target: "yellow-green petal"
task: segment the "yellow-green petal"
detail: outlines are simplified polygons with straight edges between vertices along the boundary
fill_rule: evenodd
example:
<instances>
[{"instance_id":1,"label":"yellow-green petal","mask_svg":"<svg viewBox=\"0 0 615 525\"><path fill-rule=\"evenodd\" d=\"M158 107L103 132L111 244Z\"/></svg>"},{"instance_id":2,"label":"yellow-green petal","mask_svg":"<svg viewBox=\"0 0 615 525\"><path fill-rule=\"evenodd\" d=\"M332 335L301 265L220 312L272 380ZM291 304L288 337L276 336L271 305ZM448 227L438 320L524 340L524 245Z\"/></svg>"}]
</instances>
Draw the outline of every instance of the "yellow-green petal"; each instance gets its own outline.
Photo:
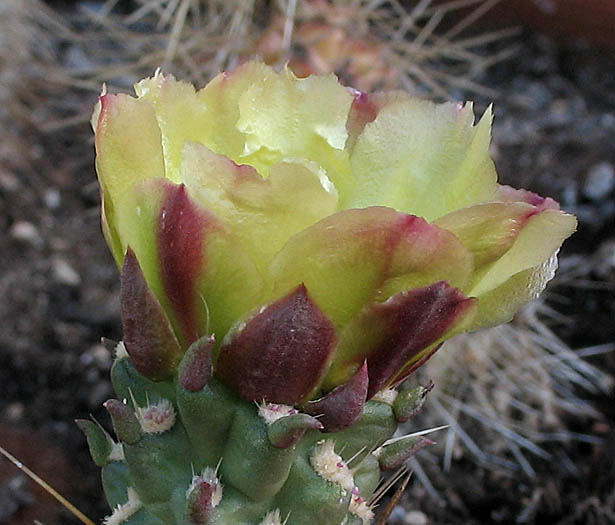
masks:
<instances>
[{"instance_id":1,"label":"yellow-green petal","mask_svg":"<svg viewBox=\"0 0 615 525\"><path fill-rule=\"evenodd\" d=\"M517 273L496 288L485 293L479 297L479 306L477 314L472 321L471 330L477 330L511 321L519 308L530 301L536 299L553 277L557 268L557 255L553 254L549 259L534 267Z\"/></svg>"},{"instance_id":2,"label":"yellow-green petal","mask_svg":"<svg viewBox=\"0 0 615 525\"><path fill-rule=\"evenodd\" d=\"M271 264L271 272L275 282L274 296L279 297L303 282L313 299L338 328L343 326L367 304L375 300L383 301L397 292L447 279L456 285L467 284L472 272L472 255L453 234L426 223L423 219L383 207L345 210L328 217L291 238Z\"/></svg>"},{"instance_id":3,"label":"yellow-green petal","mask_svg":"<svg viewBox=\"0 0 615 525\"><path fill-rule=\"evenodd\" d=\"M189 142L185 145L182 169L182 179L198 201L226 222L262 271L266 270L269 263L290 237L335 212L337 203L337 194L334 188L325 188L326 180L319 177L317 166L295 162L280 162L271 166L269 178L264 179L250 166L237 164L228 158L214 153L201 144Z\"/></svg>"},{"instance_id":4,"label":"yellow-green petal","mask_svg":"<svg viewBox=\"0 0 615 525\"><path fill-rule=\"evenodd\" d=\"M118 220L116 216L118 201L137 183L147 179L164 177L164 166L161 136L153 107L148 103L123 94L117 95L103 95L95 112L97 116L95 126L96 166L99 179L104 196L103 223L107 240L119 265L123 259L123 253L120 249L121 243L118 237Z\"/></svg>"},{"instance_id":5,"label":"yellow-green petal","mask_svg":"<svg viewBox=\"0 0 615 525\"><path fill-rule=\"evenodd\" d=\"M167 313L181 342L186 346L205 333L215 333L220 342L233 324L262 301L262 277L238 240L224 223L210 211L199 206L188 194L182 185L175 185L164 179L155 179L137 185L122 198L119 208L119 233L124 249L129 245L134 252L149 285Z\"/></svg>"},{"instance_id":6,"label":"yellow-green petal","mask_svg":"<svg viewBox=\"0 0 615 525\"><path fill-rule=\"evenodd\" d=\"M502 256L513 244L517 236L536 210L532 205L522 202L493 202L473 206L461 209L448 214L433 223L438 226L455 234L465 246L471 250L474 256L475 268L479 269Z\"/></svg>"},{"instance_id":7,"label":"yellow-green petal","mask_svg":"<svg viewBox=\"0 0 615 525\"><path fill-rule=\"evenodd\" d=\"M216 124L212 135L201 142L214 152L225 155L240 164L248 164L256 168L262 176L267 177L272 166L282 160L290 161L306 159L315 163L329 176L336 186L342 187L349 184L349 169L348 156L344 149L347 138L346 123L353 96L338 83L334 75L310 77L306 79L298 79L288 70L277 73L271 68L259 63L251 62L240 67L232 73L219 75L198 93L198 98L207 108L207 118Z\"/></svg>"},{"instance_id":8,"label":"yellow-green petal","mask_svg":"<svg viewBox=\"0 0 615 525\"><path fill-rule=\"evenodd\" d=\"M351 163L354 180L353 194L342 200L342 207L364 207L376 204L385 205L432 221L454 210L478 203L495 199L497 193L496 172L488 151L490 139L491 111L487 110L477 125L473 125L474 117L471 104L462 105L449 103L437 105L420 99L410 99L384 106L373 121L369 123L358 138L351 157Z\"/></svg>"},{"instance_id":9,"label":"yellow-green petal","mask_svg":"<svg viewBox=\"0 0 615 525\"><path fill-rule=\"evenodd\" d=\"M557 252L564 240L570 236L576 229L577 222L575 217L557 210L549 209L531 217L518 234L512 247L498 259L486 267L475 279L475 283L469 294L480 298L481 296L505 283L509 278L521 272L541 265Z\"/></svg>"},{"instance_id":10,"label":"yellow-green petal","mask_svg":"<svg viewBox=\"0 0 615 525\"><path fill-rule=\"evenodd\" d=\"M165 177L177 184L180 180L180 170L183 148L185 141L205 141L212 135L215 124L207 115L207 107L198 100L196 91L192 84L175 80L174 76L166 76L158 73L153 77L145 79L135 85L135 92L140 99L151 104L154 109L161 135L165 166Z\"/></svg>"}]
</instances>

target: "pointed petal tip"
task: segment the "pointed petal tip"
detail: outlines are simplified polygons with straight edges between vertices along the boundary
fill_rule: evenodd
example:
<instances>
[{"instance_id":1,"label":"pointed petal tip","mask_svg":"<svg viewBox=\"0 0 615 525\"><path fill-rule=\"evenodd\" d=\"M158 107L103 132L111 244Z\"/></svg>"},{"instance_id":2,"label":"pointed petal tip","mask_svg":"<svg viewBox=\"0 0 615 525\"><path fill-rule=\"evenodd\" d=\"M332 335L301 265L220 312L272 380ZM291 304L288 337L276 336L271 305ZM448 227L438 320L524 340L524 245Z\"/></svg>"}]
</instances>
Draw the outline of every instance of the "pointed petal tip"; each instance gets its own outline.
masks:
<instances>
[{"instance_id":1,"label":"pointed petal tip","mask_svg":"<svg viewBox=\"0 0 615 525\"><path fill-rule=\"evenodd\" d=\"M165 193L158 217L158 227L156 232L161 278L165 293L173 309L181 329L180 339L187 346L200 337L201 314L197 288L200 275L203 270L206 232L218 228L214 216L197 206L188 193L186 186L182 184L165 184Z\"/></svg>"}]
</instances>

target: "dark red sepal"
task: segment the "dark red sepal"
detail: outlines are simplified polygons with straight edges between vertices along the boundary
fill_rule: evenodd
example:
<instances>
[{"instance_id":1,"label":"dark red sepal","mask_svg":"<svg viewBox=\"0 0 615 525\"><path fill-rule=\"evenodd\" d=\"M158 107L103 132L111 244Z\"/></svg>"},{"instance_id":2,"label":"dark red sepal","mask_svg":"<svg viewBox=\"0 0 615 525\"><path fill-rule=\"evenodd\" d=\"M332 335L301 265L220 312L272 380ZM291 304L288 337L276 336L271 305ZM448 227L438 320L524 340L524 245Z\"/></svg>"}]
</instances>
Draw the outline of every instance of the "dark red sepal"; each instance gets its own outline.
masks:
<instances>
[{"instance_id":1,"label":"dark red sepal","mask_svg":"<svg viewBox=\"0 0 615 525\"><path fill-rule=\"evenodd\" d=\"M154 381L162 381L172 377L181 357L181 349L168 319L156 296L149 288L134 252L128 247L122 268L120 297L121 305L121 314L125 346L133 364L140 374Z\"/></svg>"},{"instance_id":2,"label":"dark red sepal","mask_svg":"<svg viewBox=\"0 0 615 525\"><path fill-rule=\"evenodd\" d=\"M367 361L362 366L349 381L337 387L320 399L308 403L302 408L305 412L319 417L324 427L324 432L337 432L355 423L361 416L368 392L368 374Z\"/></svg>"},{"instance_id":3,"label":"dark red sepal","mask_svg":"<svg viewBox=\"0 0 615 525\"><path fill-rule=\"evenodd\" d=\"M327 368L336 340L334 325L310 299L304 285L300 285L293 292L273 303L249 320L243 329L238 332L230 342L222 347L214 373L234 389L242 397L250 401L263 401L294 405L303 400L320 382Z\"/></svg>"},{"instance_id":4,"label":"dark red sepal","mask_svg":"<svg viewBox=\"0 0 615 525\"><path fill-rule=\"evenodd\" d=\"M369 374L368 399L382 389L403 370L406 364L445 335L475 307L476 299L467 298L462 292L443 281L428 286L399 293L382 303L374 305L364 314L368 323L374 323L382 333L387 334L376 348L371 349L367 357Z\"/></svg>"},{"instance_id":5,"label":"dark red sepal","mask_svg":"<svg viewBox=\"0 0 615 525\"><path fill-rule=\"evenodd\" d=\"M205 336L196 341L189 347L180 364L178 375L181 386L186 390L192 392L196 392L202 390L209 381L212 371L212 352L216 339L212 336Z\"/></svg>"}]
</instances>

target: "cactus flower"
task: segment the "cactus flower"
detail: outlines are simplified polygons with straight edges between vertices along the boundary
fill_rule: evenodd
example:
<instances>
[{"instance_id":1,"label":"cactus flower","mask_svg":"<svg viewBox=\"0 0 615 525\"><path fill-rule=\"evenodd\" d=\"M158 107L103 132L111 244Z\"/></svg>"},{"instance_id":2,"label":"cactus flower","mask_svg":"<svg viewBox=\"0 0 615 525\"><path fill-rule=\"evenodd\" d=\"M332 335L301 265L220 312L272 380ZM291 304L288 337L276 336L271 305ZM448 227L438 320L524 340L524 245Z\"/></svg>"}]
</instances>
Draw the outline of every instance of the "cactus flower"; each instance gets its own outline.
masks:
<instances>
[{"instance_id":1,"label":"cactus flower","mask_svg":"<svg viewBox=\"0 0 615 525\"><path fill-rule=\"evenodd\" d=\"M471 104L435 104L398 93L366 95L345 88L331 75L296 79L290 71L278 73L259 63L248 63L230 74L222 73L201 90L160 73L135 85L136 96L104 94L93 119L96 136L97 166L104 199L103 228L117 262L131 278L137 265L160 308L153 319L152 331L171 324L156 340L164 341L163 360L170 375L184 348L208 332L216 336L216 374L247 399L289 403L305 402L346 382L367 362L369 396L402 379L453 334L510 320L519 306L537 295L554 273L556 251L575 228L575 218L560 211L555 201L499 185L489 152L491 109L475 124ZM124 313L128 352L140 361L142 329L133 330L130 307ZM125 293L130 303L138 292L131 289ZM136 259L124 260L128 248Z\"/></svg>"},{"instance_id":2,"label":"cactus flower","mask_svg":"<svg viewBox=\"0 0 615 525\"><path fill-rule=\"evenodd\" d=\"M399 384L454 334L509 321L521 305L540 294L555 270L557 250L576 227L576 218L561 211L554 200L500 185L489 153L491 108L475 123L472 104L434 104L400 92L365 94L341 86L333 75L297 79L288 69L279 73L260 63L247 63L231 73L222 73L201 90L159 73L136 84L135 95L103 94L92 118L103 203L102 218L104 235L122 272L121 298L125 348L134 369L116 373L118 397L128 390L126 377L176 403L181 424L155 438L142 423L143 413L155 420L173 409L167 404L135 407L136 416L114 402L109 405L117 433L128 436L135 470L147 477L149 471L136 458L145 440L162 439L191 442L198 452L195 468L215 468L222 457L220 478L233 486L213 499L213 470L190 486L190 523L210 523L216 504L237 492L250 497L251 516L263 516L263 523L276 522L279 511L293 507L291 523L302 523L302 511L288 503L309 496L315 513L329 484L336 484L338 492L325 496L341 508L323 506L322 523L341 523L348 512L364 524L372 518L359 491L359 475L344 464L344 484L321 474L316 466L328 464L320 450L337 459L333 441L305 440L324 431L353 442L352 428L368 428L374 417L380 421L365 443L380 446L396 428L394 413L413 413L413 407L385 403L379 392ZM254 428L240 422L281 410L280 417L265 417L262 433L269 435L269 464L254 469L262 487L239 474L247 468L236 456ZM368 455L371 461L387 456L386 469L417 449L416 438L387 455ZM292 463L285 454L306 441L314 448L310 458ZM159 498L136 488L143 502L164 516ZM203 434L196 405L215 420ZM230 401L212 401L216 395L225 400L238 396L249 403L233 409ZM346 453L374 448L344 443ZM317 476L316 492L303 495L313 476ZM256 410L253 401L267 405ZM265 500L276 505L258 507Z\"/></svg>"}]
</instances>

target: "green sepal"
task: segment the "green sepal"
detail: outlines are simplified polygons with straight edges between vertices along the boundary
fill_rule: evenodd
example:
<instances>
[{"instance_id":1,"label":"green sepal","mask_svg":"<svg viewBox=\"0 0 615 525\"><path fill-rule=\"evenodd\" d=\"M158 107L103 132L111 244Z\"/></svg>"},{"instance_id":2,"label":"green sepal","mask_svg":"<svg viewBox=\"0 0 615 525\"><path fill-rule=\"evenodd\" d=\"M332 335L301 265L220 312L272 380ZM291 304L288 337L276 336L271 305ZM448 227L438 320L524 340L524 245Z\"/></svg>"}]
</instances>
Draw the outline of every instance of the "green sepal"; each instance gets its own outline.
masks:
<instances>
[{"instance_id":1,"label":"green sepal","mask_svg":"<svg viewBox=\"0 0 615 525\"><path fill-rule=\"evenodd\" d=\"M413 388L400 391L393 403L393 411L398 422L405 422L416 416L421 410L427 395L434 387L434 383L432 381L426 386L419 385Z\"/></svg>"},{"instance_id":2,"label":"green sepal","mask_svg":"<svg viewBox=\"0 0 615 525\"><path fill-rule=\"evenodd\" d=\"M372 454L368 454L359 464L358 466L352 469L355 484L359 490L362 497L366 499L369 499L379 485L381 478L381 472L378 458Z\"/></svg>"},{"instance_id":3,"label":"green sepal","mask_svg":"<svg viewBox=\"0 0 615 525\"><path fill-rule=\"evenodd\" d=\"M101 472L103 488L108 504L112 509L119 505L124 504L127 499L127 488L133 484L129 473L127 464L123 461L113 461L108 463L103 467Z\"/></svg>"},{"instance_id":4,"label":"green sepal","mask_svg":"<svg viewBox=\"0 0 615 525\"><path fill-rule=\"evenodd\" d=\"M111 509L115 509L118 505L122 505L126 503L128 499L127 492L128 487L133 485L128 468L125 462L111 461L102 468L102 477L103 487L107 501ZM123 520L122 525L166 525L165 523L154 516L145 508L141 509L124 521Z\"/></svg>"},{"instance_id":5,"label":"green sepal","mask_svg":"<svg viewBox=\"0 0 615 525\"><path fill-rule=\"evenodd\" d=\"M255 502L240 492L229 485L225 485L222 500L219 505L215 508L209 523L212 525L253 525L260 522L262 518L270 508L270 501Z\"/></svg>"},{"instance_id":6,"label":"green sepal","mask_svg":"<svg viewBox=\"0 0 615 525\"><path fill-rule=\"evenodd\" d=\"M86 436L91 456L96 465L100 467L106 465L109 461L109 456L112 450L112 444L110 436L106 433L102 427L93 421L79 419L74 421Z\"/></svg>"},{"instance_id":7,"label":"green sepal","mask_svg":"<svg viewBox=\"0 0 615 525\"><path fill-rule=\"evenodd\" d=\"M190 392L178 384L176 400L181 420L191 441L194 453L193 461L195 469L199 470L206 466L216 467L227 443L229 430L233 421L237 406L248 404L241 400L230 390L222 384L215 378L211 378L205 387L197 392Z\"/></svg>"},{"instance_id":8,"label":"green sepal","mask_svg":"<svg viewBox=\"0 0 615 525\"><path fill-rule=\"evenodd\" d=\"M375 401L371 401L365 404L362 415L358 421L350 427L342 431L329 435L338 443L345 444L340 450L340 454L345 461L355 457L354 462L359 462L372 451L383 444L387 440L391 438L397 428L397 423L391 406L386 403Z\"/></svg>"},{"instance_id":9,"label":"green sepal","mask_svg":"<svg viewBox=\"0 0 615 525\"><path fill-rule=\"evenodd\" d=\"M285 483L294 460L298 453L298 448L294 445L284 449L274 447L270 442L268 434L268 426L258 414L258 410L254 404L244 404L237 409L228 438L228 442L222 455L223 459L220 468L221 478L256 501L262 501L273 497Z\"/></svg>"},{"instance_id":10,"label":"green sepal","mask_svg":"<svg viewBox=\"0 0 615 525\"><path fill-rule=\"evenodd\" d=\"M171 507L169 503L174 491L179 487L185 492L192 480L191 455L191 447L185 431L181 424L177 420L171 429L159 434L145 434L136 445L125 445L124 451L133 486L142 500L154 514L167 523L173 523Z\"/></svg>"},{"instance_id":11,"label":"green sepal","mask_svg":"<svg viewBox=\"0 0 615 525\"><path fill-rule=\"evenodd\" d=\"M139 374L127 356L114 361L111 371L111 379L114 390L119 399L130 399L134 398L138 406L145 406L149 403L154 402L161 398L165 398L173 402L175 401L175 388L172 381L165 381L155 382Z\"/></svg>"},{"instance_id":12,"label":"green sepal","mask_svg":"<svg viewBox=\"0 0 615 525\"><path fill-rule=\"evenodd\" d=\"M282 517L290 514L292 525L312 525L316 523L320 525L339 525L347 514L351 493L340 486L325 479L318 474L312 466L309 459L314 449L313 447L297 456L286 482L276 497L271 508L279 508Z\"/></svg>"},{"instance_id":13,"label":"green sepal","mask_svg":"<svg viewBox=\"0 0 615 525\"><path fill-rule=\"evenodd\" d=\"M379 463L382 470L390 470L399 467L402 463L415 454L424 447L433 445L435 442L423 436L406 436L382 447L377 453Z\"/></svg>"},{"instance_id":14,"label":"green sepal","mask_svg":"<svg viewBox=\"0 0 615 525\"><path fill-rule=\"evenodd\" d=\"M146 508L141 508L141 509L124 521L123 520L122 525L169 525L169 523L161 520L148 511Z\"/></svg>"}]
</instances>

